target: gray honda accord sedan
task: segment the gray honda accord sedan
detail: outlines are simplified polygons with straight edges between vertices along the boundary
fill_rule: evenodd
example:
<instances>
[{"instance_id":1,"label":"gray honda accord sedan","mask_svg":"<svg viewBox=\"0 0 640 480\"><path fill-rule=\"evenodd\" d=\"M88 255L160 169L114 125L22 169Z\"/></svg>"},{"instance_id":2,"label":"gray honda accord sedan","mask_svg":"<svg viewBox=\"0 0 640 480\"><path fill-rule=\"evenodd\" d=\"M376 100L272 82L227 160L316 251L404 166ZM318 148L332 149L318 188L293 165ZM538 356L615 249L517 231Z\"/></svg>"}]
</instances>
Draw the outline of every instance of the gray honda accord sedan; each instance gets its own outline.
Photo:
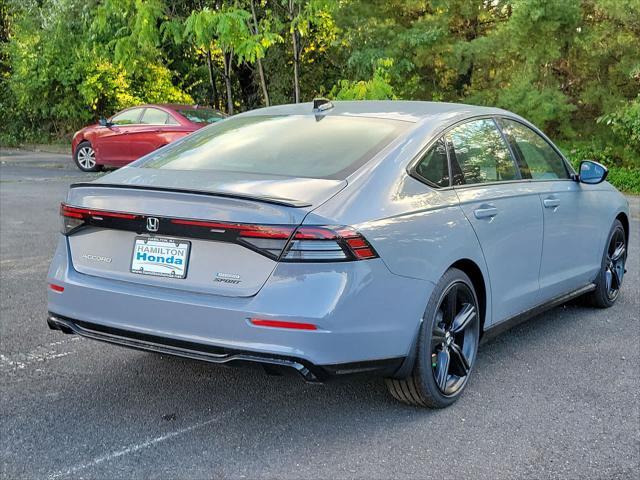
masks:
<instances>
[{"instance_id":1,"label":"gray honda accord sedan","mask_svg":"<svg viewBox=\"0 0 640 480\"><path fill-rule=\"evenodd\" d=\"M583 295L596 307L612 307L621 293L629 233L628 202L606 181L607 171L601 164L585 161L576 173L554 144L527 120L501 109L442 103L385 101L335 102L319 99L312 103L271 107L241 114L200 130L94 182L73 184L61 208L62 230L48 277L48 323L51 328L119 345L222 364L259 363L269 371L293 369L310 382L348 373L375 372L384 378L391 394L401 402L428 407L446 407L461 395L475 366L479 339L551 307Z\"/></svg>"}]
</instances>

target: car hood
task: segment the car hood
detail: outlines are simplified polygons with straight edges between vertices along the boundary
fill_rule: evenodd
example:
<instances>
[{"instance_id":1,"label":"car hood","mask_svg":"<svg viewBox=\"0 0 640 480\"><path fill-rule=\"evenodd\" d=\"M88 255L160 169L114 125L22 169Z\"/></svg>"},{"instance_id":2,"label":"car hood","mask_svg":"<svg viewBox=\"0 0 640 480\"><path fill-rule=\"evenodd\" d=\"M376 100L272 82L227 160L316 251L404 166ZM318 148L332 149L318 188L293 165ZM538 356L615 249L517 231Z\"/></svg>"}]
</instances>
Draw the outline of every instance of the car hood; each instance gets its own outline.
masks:
<instances>
[{"instance_id":1,"label":"car hood","mask_svg":"<svg viewBox=\"0 0 640 480\"><path fill-rule=\"evenodd\" d=\"M267 200L285 203L298 207L314 207L320 205L343 189L348 183L344 180L339 180L304 178L205 170L193 171L142 168L127 166L96 180L91 184L151 189L198 192Z\"/></svg>"}]
</instances>

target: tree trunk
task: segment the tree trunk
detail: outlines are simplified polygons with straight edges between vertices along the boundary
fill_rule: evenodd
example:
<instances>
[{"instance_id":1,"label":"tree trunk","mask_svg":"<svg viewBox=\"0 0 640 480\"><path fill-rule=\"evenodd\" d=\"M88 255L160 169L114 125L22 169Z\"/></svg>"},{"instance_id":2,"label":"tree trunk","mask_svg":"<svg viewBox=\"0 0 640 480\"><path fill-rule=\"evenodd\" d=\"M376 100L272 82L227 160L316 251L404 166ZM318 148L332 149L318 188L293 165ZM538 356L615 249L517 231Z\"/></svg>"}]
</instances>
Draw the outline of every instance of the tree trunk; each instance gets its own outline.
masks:
<instances>
[{"instance_id":1,"label":"tree trunk","mask_svg":"<svg viewBox=\"0 0 640 480\"><path fill-rule=\"evenodd\" d=\"M210 48L207 48L206 54L208 71L211 90L211 95L210 100L211 106L215 109L220 109L219 98L215 78L211 53Z\"/></svg>"},{"instance_id":2,"label":"tree trunk","mask_svg":"<svg viewBox=\"0 0 640 480\"><path fill-rule=\"evenodd\" d=\"M227 112L229 115L233 115L234 111L231 80L230 76L232 56L230 53L223 53L224 77L226 90L227 104Z\"/></svg>"},{"instance_id":3,"label":"tree trunk","mask_svg":"<svg viewBox=\"0 0 640 480\"><path fill-rule=\"evenodd\" d=\"M266 83L265 75L261 59L257 57L257 63L261 86L264 98L265 106L270 106L270 100ZM254 35L258 35L258 24L257 17L255 9L255 0L251 0L250 4L253 20L253 31Z\"/></svg>"},{"instance_id":4,"label":"tree trunk","mask_svg":"<svg viewBox=\"0 0 640 480\"><path fill-rule=\"evenodd\" d=\"M234 63L234 80L237 79L237 83L239 84L244 106L245 108L250 109L258 108L262 106L262 95L260 91L260 87L256 84L255 79L256 75L255 70L246 62L239 63Z\"/></svg>"},{"instance_id":5,"label":"tree trunk","mask_svg":"<svg viewBox=\"0 0 640 480\"><path fill-rule=\"evenodd\" d=\"M300 57L299 41L298 34L296 30L292 25L292 29L291 33L292 41L293 53L294 75L294 97L295 103L300 103L299 69ZM295 17L295 5L294 0L289 0L289 17L291 24L292 24Z\"/></svg>"},{"instance_id":6,"label":"tree trunk","mask_svg":"<svg viewBox=\"0 0 640 480\"><path fill-rule=\"evenodd\" d=\"M298 43L299 43L295 30L292 34L292 42L294 53L294 97L295 103L300 103L300 96L299 73L300 53L298 49Z\"/></svg>"}]
</instances>

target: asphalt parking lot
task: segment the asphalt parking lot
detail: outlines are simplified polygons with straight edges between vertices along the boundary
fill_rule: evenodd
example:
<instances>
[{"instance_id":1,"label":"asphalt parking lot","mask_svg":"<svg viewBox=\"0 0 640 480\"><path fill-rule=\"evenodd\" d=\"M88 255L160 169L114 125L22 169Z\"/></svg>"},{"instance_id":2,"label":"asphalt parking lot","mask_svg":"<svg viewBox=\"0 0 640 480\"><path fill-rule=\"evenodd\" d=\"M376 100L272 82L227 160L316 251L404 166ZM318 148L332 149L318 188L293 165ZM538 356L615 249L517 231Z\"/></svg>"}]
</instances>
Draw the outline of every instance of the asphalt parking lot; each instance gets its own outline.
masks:
<instances>
[{"instance_id":1,"label":"asphalt parking lot","mask_svg":"<svg viewBox=\"0 0 640 480\"><path fill-rule=\"evenodd\" d=\"M77 171L67 156L5 150L0 169L0 344L1 406L0 445L2 478L293 478L429 478L448 479L557 478L632 479L640 472L640 201L632 197L632 234L628 272L620 301L610 310L596 310L574 303L553 310L482 345L474 377L460 402L443 411L420 410L398 404L388 395L380 379L356 377L318 386L306 384L296 377L269 377L260 370L234 369L125 349L51 331L46 327L46 274L59 229L58 207L70 183L97 176Z\"/></svg>"}]
</instances>

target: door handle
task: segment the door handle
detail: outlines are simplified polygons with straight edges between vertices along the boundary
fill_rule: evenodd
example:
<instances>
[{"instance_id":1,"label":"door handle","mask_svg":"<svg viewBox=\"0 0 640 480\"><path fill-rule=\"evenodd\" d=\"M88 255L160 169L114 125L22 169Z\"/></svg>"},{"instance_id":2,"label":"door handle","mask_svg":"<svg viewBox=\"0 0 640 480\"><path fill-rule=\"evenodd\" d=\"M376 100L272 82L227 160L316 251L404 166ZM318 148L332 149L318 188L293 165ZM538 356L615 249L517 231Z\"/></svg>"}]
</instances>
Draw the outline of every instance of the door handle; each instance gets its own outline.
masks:
<instances>
[{"instance_id":1,"label":"door handle","mask_svg":"<svg viewBox=\"0 0 640 480\"><path fill-rule=\"evenodd\" d=\"M474 215L477 219L492 218L498 214L498 209L491 205L481 205L479 209L474 210Z\"/></svg>"},{"instance_id":2,"label":"door handle","mask_svg":"<svg viewBox=\"0 0 640 480\"><path fill-rule=\"evenodd\" d=\"M559 206L561 202L558 198L552 197L550 197L543 200L543 204L545 208L555 208Z\"/></svg>"}]
</instances>

